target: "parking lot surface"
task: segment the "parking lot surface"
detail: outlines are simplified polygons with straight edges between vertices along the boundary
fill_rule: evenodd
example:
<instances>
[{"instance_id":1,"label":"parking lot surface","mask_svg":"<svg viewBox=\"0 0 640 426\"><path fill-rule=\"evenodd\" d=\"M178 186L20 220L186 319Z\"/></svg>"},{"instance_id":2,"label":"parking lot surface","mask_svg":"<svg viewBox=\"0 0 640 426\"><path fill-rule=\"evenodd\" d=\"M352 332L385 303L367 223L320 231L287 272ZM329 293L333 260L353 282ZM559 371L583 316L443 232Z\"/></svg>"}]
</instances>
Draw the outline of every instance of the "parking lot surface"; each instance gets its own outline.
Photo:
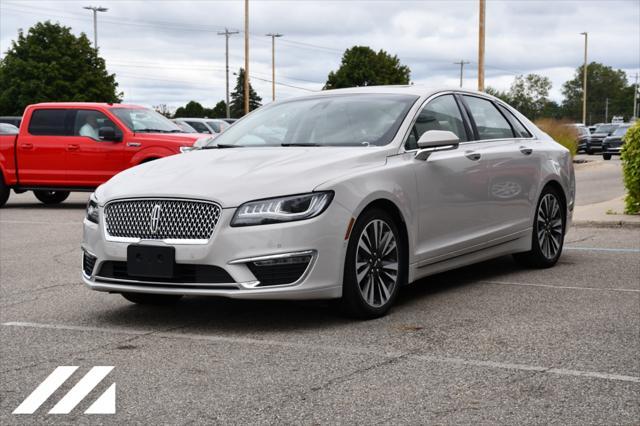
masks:
<instances>
[{"instance_id":1,"label":"parking lot surface","mask_svg":"<svg viewBox=\"0 0 640 426\"><path fill-rule=\"evenodd\" d=\"M573 228L567 237L565 251L556 267L546 270L524 270L507 257L427 278L403 290L389 316L368 322L343 318L326 302L256 302L190 296L173 307L139 307L118 296L89 291L80 282L80 252L81 226L87 195L74 193L66 203L53 208L40 205L30 193L13 197L0 215L0 424L92 422L109 423L365 423L638 424L640 407L640 229ZM80 366L76 374L50 397L33 415L15 415L11 413L58 365ZM46 414L92 366L110 365L116 368L68 415ZM117 388L117 414L88 416L82 412L115 381Z\"/></svg>"}]
</instances>

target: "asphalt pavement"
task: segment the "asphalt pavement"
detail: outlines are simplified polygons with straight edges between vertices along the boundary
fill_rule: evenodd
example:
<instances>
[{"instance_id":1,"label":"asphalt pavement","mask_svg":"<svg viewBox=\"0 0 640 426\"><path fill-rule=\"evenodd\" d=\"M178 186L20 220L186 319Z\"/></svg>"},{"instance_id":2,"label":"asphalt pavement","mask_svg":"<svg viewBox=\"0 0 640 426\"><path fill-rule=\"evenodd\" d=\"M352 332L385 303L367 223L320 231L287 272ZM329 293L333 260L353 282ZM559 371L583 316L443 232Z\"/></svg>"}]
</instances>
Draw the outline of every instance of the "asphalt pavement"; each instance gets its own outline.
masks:
<instances>
[{"instance_id":1,"label":"asphalt pavement","mask_svg":"<svg viewBox=\"0 0 640 426\"><path fill-rule=\"evenodd\" d=\"M621 197L625 194L622 171L621 161L619 156L615 156L610 160L603 160L602 155L591 155L581 154L574 157L578 160L588 161L588 164L575 164L576 180L576 205L581 206L599 203Z\"/></svg>"},{"instance_id":2,"label":"asphalt pavement","mask_svg":"<svg viewBox=\"0 0 640 426\"><path fill-rule=\"evenodd\" d=\"M41 206L31 194L13 195L11 202L0 211L0 419L1 425L46 423L159 424L265 423L540 424L637 424L640 415L640 229L573 228L567 237L565 251L556 267L546 270L523 270L506 257L424 279L402 291L396 306L387 317L370 321L355 321L341 317L327 302L258 302L196 297L188 297L174 307L139 307L118 296L89 291L80 283L80 241L86 194L73 194L69 201L55 208ZM76 373L31 415L11 413L57 366L78 366ZM114 366L114 370L68 414L46 414L93 366ZM116 383L116 415L82 414L112 383Z\"/></svg>"}]
</instances>

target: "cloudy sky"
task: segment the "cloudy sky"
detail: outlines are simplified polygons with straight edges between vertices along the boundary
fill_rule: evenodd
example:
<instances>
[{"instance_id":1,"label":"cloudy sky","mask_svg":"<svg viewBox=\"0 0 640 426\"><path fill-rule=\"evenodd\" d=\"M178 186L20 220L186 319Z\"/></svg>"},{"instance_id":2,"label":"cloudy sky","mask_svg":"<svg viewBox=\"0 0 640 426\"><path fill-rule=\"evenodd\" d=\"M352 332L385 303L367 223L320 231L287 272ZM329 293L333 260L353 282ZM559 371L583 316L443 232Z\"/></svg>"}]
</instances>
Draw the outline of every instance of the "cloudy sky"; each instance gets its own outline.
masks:
<instances>
[{"instance_id":1,"label":"cloudy sky","mask_svg":"<svg viewBox=\"0 0 640 426\"><path fill-rule=\"evenodd\" d=\"M309 93L322 87L329 71L338 68L343 50L355 45L365 45L397 55L411 70L412 82L432 86L458 86L459 66L452 63L462 59L471 63L465 67L464 87L475 88L477 84L478 0L414 1L250 0L250 35L252 85L266 102L271 100L271 40L264 34L274 32L285 34L276 41L277 97L284 98ZM209 107L224 98L224 37L217 35L218 30L243 30L243 1L152 1L95 0L37 1L0 0L0 51L5 52L21 28L26 30L36 22L48 19L71 27L74 33L84 32L93 40L92 13L82 8L89 5L108 7L108 12L99 14L98 33L99 49L110 71L116 74L126 102L148 105L166 104L174 108L194 99ZM516 74L535 72L549 77L553 81L552 98L561 100L561 84L571 77L583 60L583 31L589 31L589 59L625 70L631 81L640 67L640 0L487 0L486 84L501 89L508 88ZM235 72L243 63L243 33L230 38L230 69Z\"/></svg>"}]
</instances>

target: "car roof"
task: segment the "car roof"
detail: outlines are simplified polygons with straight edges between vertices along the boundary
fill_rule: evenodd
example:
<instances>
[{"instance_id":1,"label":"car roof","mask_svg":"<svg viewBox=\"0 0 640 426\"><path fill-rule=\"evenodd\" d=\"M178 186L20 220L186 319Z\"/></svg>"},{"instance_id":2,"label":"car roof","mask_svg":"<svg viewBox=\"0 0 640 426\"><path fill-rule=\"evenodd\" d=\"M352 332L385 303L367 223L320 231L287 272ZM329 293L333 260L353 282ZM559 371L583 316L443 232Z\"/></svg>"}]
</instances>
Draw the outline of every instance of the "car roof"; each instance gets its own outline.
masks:
<instances>
[{"instance_id":1,"label":"car roof","mask_svg":"<svg viewBox=\"0 0 640 426\"><path fill-rule=\"evenodd\" d=\"M83 102L47 102L43 103L39 103L31 105L32 107L45 108L93 108L97 107L108 108L126 108L143 109L144 107L137 105L114 103Z\"/></svg>"}]
</instances>

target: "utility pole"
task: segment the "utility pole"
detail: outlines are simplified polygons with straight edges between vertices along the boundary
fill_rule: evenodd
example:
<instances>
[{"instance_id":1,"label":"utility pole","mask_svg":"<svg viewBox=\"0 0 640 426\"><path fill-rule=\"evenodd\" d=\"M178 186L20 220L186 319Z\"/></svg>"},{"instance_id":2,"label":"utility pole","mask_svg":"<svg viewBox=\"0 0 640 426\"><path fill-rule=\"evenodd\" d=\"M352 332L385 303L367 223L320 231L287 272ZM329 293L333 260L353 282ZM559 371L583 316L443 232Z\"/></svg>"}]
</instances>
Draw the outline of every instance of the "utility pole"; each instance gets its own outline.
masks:
<instances>
[{"instance_id":1,"label":"utility pole","mask_svg":"<svg viewBox=\"0 0 640 426\"><path fill-rule=\"evenodd\" d=\"M94 48L97 52L98 46L97 23L97 12L104 12L108 11L108 8L92 6L86 6L88 7L84 7L84 9L91 10L93 11L93 15L94 35Z\"/></svg>"},{"instance_id":2,"label":"utility pole","mask_svg":"<svg viewBox=\"0 0 640 426\"><path fill-rule=\"evenodd\" d=\"M485 64L484 66L485 58L485 9L486 7L485 0L479 0L479 42L478 65L478 91L484 91L484 72Z\"/></svg>"},{"instance_id":3,"label":"utility pole","mask_svg":"<svg viewBox=\"0 0 640 426\"><path fill-rule=\"evenodd\" d=\"M580 34L584 35L584 54L583 77L583 112L582 116L583 122L586 126L587 106L587 60L588 32L583 32Z\"/></svg>"},{"instance_id":4,"label":"utility pole","mask_svg":"<svg viewBox=\"0 0 640 426\"><path fill-rule=\"evenodd\" d=\"M275 38L278 38L283 36L283 34L275 33L268 33L270 34L266 34L266 36L271 37L272 41L272 101L275 101L275 84L276 86L275 77Z\"/></svg>"},{"instance_id":5,"label":"utility pole","mask_svg":"<svg viewBox=\"0 0 640 426\"><path fill-rule=\"evenodd\" d=\"M635 86L634 97L633 112L633 116L634 118L638 118L638 110L637 112L638 104L638 98L640 90L638 86L638 81L639 75L640 74L636 73L635 78Z\"/></svg>"},{"instance_id":6,"label":"utility pole","mask_svg":"<svg viewBox=\"0 0 640 426\"><path fill-rule=\"evenodd\" d=\"M605 118L604 122L607 123L608 123L608 114L609 98L606 98L605 103Z\"/></svg>"},{"instance_id":7,"label":"utility pole","mask_svg":"<svg viewBox=\"0 0 640 426\"><path fill-rule=\"evenodd\" d=\"M454 64L460 65L460 88L464 87L463 86L463 71L464 65L471 63L467 61L465 61L461 59L459 62L454 62Z\"/></svg>"},{"instance_id":8,"label":"utility pole","mask_svg":"<svg viewBox=\"0 0 640 426\"><path fill-rule=\"evenodd\" d=\"M250 92L249 73L249 0L245 0L245 20L244 24L245 40L245 62L244 89L244 109L245 115L249 113L249 98Z\"/></svg>"},{"instance_id":9,"label":"utility pole","mask_svg":"<svg viewBox=\"0 0 640 426\"><path fill-rule=\"evenodd\" d=\"M225 52L226 74L226 118L230 118L230 110L229 87L229 37L234 34L238 34L240 31L229 31L226 27L224 32L219 32L216 34L225 36Z\"/></svg>"}]
</instances>

